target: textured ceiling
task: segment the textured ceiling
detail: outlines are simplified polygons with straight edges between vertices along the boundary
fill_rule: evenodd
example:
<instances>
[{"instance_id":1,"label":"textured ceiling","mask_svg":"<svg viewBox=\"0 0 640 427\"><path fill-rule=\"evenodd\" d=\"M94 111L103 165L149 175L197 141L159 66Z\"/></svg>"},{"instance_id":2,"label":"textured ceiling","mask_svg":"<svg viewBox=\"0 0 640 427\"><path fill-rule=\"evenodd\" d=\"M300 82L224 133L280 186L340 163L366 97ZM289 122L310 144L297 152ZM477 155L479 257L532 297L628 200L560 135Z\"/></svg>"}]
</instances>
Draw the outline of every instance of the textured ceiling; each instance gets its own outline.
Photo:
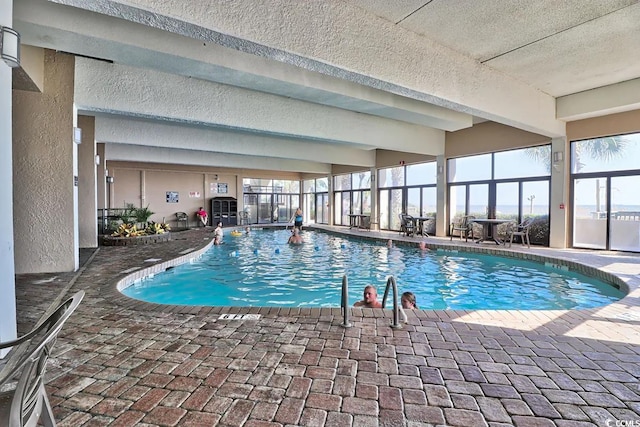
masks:
<instances>
[{"instance_id":1,"label":"textured ceiling","mask_svg":"<svg viewBox=\"0 0 640 427\"><path fill-rule=\"evenodd\" d=\"M14 2L16 28L22 33L22 43L106 60L122 67L123 78L130 78L136 68L236 87L250 92L233 92L229 99L251 99L251 93L276 95L304 107L300 101L318 106L308 109L282 105L282 110L298 111L301 117L332 116L325 109L338 109L382 118L380 132L416 133L406 126L422 126L450 132L490 120L549 136L559 136L554 99L562 97L570 104L572 94L608 88L621 82L636 84L640 76L640 3L636 0L430 0L334 0L307 2L288 0L214 2L204 0L159 2L147 0L23 0ZM353 132L342 139L325 124L308 120L290 128L278 125L278 117L273 118L274 125L255 126L239 117L218 117L214 110L208 119L196 114L154 113L153 107L141 112L143 106L109 105L98 102L80 106L83 113L163 121L173 121L200 127L215 127L320 144L343 145L368 150L388 147L357 140L358 120L353 120ZM628 97L624 101L608 100L611 112L635 109L640 105L639 95ZM406 141L404 151L429 154L441 149L437 142L429 146ZM596 108L578 113L583 117L593 117L606 113ZM30 80L21 72L16 80L26 87ZM339 158L318 160L327 163L341 163ZM146 76L140 73L137 84L144 85ZM371 126L362 121L362 135ZM254 118L253 123L260 123L264 116ZM166 78L179 86L181 80ZM187 84L183 91L195 90ZM117 141L135 145L136 141ZM227 147L226 153L237 154ZM181 96L179 88L173 96Z\"/></svg>"},{"instance_id":2,"label":"textured ceiling","mask_svg":"<svg viewBox=\"0 0 640 427\"><path fill-rule=\"evenodd\" d=\"M556 97L612 84L640 77L640 6L637 0L541 0L483 1L461 0L402 1L372 0L351 0L352 4L404 28L457 51L493 68L527 83Z\"/></svg>"}]
</instances>

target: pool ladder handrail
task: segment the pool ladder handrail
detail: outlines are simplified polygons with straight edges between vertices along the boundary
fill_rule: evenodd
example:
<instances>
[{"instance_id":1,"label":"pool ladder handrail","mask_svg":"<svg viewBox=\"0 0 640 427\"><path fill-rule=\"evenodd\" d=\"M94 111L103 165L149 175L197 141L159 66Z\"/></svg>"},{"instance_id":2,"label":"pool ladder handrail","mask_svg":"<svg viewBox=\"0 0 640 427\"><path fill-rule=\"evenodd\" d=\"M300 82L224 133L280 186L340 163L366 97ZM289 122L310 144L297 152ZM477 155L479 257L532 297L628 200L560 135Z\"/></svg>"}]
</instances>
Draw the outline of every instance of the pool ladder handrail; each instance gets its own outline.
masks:
<instances>
[{"instance_id":1,"label":"pool ladder handrail","mask_svg":"<svg viewBox=\"0 0 640 427\"><path fill-rule=\"evenodd\" d=\"M386 302L390 288L392 289L393 294L393 305L392 309L393 315L393 322L390 327L398 329L403 327L399 322L399 314L402 313L404 322L407 322L407 318L406 314L398 304L398 293L396 281L393 276L389 276L387 280L384 294L382 302L382 308L385 309Z\"/></svg>"},{"instance_id":2,"label":"pool ladder handrail","mask_svg":"<svg viewBox=\"0 0 640 427\"><path fill-rule=\"evenodd\" d=\"M389 276L386 284L385 291L382 303L382 308L384 309L390 286L393 291L393 322L391 326L393 328L402 328L402 326L399 322L399 313L402 313L404 322L407 323L407 318L406 314L398 304L398 298L397 285L394 276ZM343 319L342 327L348 328L352 326L349 320L349 316L348 287L348 280L347 275L343 275L342 285L341 308Z\"/></svg>"},{"instance_id":3,"label":"pool ladder handrail","mask_svg":"<svg viewBox=\"0 0 640 427\"><path fill-rule=\"evenodd\" d=\"M342 284L341 308L343 316L343 323L340 325L343 327L348 328L352 326L349 320L349 315L350 309L349 311L348 292L348 281L346 273L343 277Z\"/></svg>"}]
</instances>

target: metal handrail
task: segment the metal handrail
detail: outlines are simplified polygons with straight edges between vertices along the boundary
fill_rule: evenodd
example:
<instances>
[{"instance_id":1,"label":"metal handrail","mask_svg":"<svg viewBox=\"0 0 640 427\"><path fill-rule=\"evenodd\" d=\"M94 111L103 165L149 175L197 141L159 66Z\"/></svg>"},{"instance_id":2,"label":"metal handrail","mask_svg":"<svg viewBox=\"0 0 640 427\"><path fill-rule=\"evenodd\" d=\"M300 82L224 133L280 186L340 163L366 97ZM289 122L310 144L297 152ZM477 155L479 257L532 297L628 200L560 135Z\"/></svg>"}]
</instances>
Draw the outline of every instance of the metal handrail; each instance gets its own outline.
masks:
<instances>
[{"instance_id":1,"label":"metal handrail","mask_svg":"<svg viewBox=\"0 0 640 427\"><path fill-rule=\"evenodd\" d=\"M342 288L341 306L343 317L343 323L340 325L346 328L353 326L349 322L349 315L350 309L349 311L348 292L348 282L347 275L343 275Z\"/></svg>"},{"instance_id":2,"label":"metal handrail","mask_svg":"<svg viewBox=\"0 0 640 427\"><path fill-rule=\"evenodd\" d=\"M383 298L382 303L382 308L384 309L390 287L392 288L393 294L393 306L392 310L393 314L393 322L391 326L393 328L402 328L402 326L399 322L399 317L400 309L398 303L398 296L397 285L394 277L389 275L387 281ZM402 312L406 321L406 315L403 310Z\"/></svg>"}]
</instances>

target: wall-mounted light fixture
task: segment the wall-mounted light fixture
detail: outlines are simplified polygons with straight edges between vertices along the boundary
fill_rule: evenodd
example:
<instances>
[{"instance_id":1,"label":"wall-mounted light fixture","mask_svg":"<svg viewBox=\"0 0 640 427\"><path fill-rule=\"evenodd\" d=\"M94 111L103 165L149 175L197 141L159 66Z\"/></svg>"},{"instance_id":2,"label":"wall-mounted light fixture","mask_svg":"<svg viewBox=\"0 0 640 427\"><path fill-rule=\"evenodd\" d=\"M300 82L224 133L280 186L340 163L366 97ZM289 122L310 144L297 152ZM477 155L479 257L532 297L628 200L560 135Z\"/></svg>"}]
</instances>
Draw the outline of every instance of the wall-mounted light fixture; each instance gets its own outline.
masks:
<instances>
[{"instance_id":1,"label":"wall-mounted light fixture","mask_svg":"<svg viewBox=\"0 0 640 427\"><path fill-rule=\"evenodd\" d=\"M20 37L19 33L11 28L2 26L0 29L0 54L5 63L11 67L15 68L20 66Z\"/></svg>"},{"instance_id":2,"label":"wall-mounted light fixture","mask_svg":"<svg viewBox=\"0 0 640 427\"><path fill-rule=\"evenodd\" d=\"M73 130L74 134L73 138L75 143L77 144L81 144L82 140L82 129L77 127L74 127Z\"/></svg>"},{"instance_id":3,"label":"wall-mounted light fixture","mask_svg":"<svg viewBox=\"0 0 640 427\"><path fill-rule=\"evenodd\" d=\"M558 163L563 161L563 152L561 151L555 151L557 152L553 152L553 161L554 163Z\"/></svg>"}]
</instances>

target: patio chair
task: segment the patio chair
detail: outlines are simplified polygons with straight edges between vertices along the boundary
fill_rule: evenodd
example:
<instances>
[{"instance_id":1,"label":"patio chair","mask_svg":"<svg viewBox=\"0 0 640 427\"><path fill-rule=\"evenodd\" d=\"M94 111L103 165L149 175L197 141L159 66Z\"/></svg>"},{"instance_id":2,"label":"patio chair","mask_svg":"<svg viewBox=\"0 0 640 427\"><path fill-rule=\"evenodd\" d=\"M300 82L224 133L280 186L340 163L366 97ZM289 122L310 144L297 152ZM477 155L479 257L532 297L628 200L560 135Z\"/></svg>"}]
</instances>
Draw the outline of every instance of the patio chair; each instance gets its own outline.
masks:
<instances>
[{"instance_id":1,"label":"patio chair","mask_svg":"<svg viewBox=\"0 0 640 427\"><path fill-rule=\"evenodd\" d=\"M400 227L401 225L400 233L411 237L415 236L415 222L412 216L405 214L399 214L400 218Z\"/></svg>"},{"instance_id":2,"label":"patio chair","mask_svg":"<svg viewBox=\"0 0 640 427\"><path fill-rule=\"evenodd\" d=\"M462 216L459 220L451 223L450 240L452 240L455 232L458 231L460 239L461 240L464 234L465 240L466 243L470 234L473 241L474 237L473 232L473 221L476 217L471 215L465 215L467 216Z\"/></svg>"},{"instance_id":3,"label":"patio chair","mask_svg":"<svg viewBox=\"0 0 640 427\"><path fill-rule=\"evenodd\" d=\"M513 242L514 236L520 236L521 242L523 246L526 244L529 249L530 247L530 238L529 234L530 232L530 228L533 222L533 218L530 218L517 225L513 224L509 232L510 236L509 243L509 247L511 247Z\"/></svg>"},{"instance_id":4,"label":"patio chair","mask_svg":"<svg viewBox=\"0 0 640 427\"><path fill-rule=\"evenodd\" d=\"M84 296L84 291L79 291L61 305L43 321L38 324L32 331L15 340L0 343L0 349L11 348L7 362L0 372L0 403L0 425L10 427L34 427L39 424L48 427L56 425L50 403L45 388L44 379L47 362L50 355L58 334L67 320L79 305Z\"/></svg>"},{"instance_id":5,"label":"patio chair","mask_svg":"<svg viewBox=\"0 0 640 427\"><path fill-rule=\"evenodd\" d=\"M176 212L175 214L176 216L177 228L179 228L181 222L184 222L184 229L188 228L188 224L189 218L186 212Z\"/></svg>"}]
</instances>

